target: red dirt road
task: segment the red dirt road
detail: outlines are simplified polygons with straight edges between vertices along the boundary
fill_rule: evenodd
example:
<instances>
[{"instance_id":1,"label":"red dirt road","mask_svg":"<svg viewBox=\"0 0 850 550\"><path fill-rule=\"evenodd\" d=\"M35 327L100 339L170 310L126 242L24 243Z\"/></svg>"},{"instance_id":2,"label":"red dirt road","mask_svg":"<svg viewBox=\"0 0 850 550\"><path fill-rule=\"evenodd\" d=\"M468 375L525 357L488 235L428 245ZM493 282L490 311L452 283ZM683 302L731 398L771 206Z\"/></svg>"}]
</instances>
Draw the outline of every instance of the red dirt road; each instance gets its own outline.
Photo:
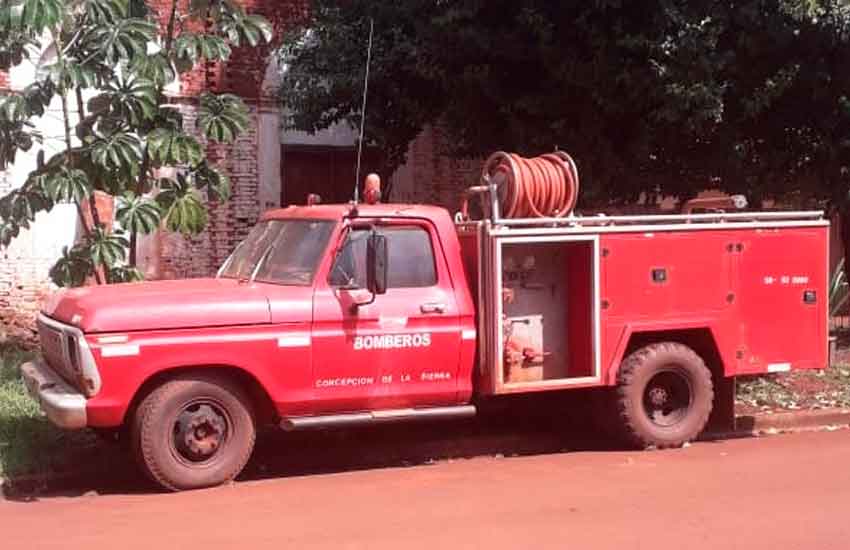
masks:
<instances>
[{"instance_id":1,"label":"red dirt road","mask_svg":"<svg viewBox=\"0 0 850 550\"><path fill-rule=\"evenodd\" d=\"M0 533L3 549L44 548L93 550L171 548L211 550L221 548L264 549L297 548L500 548L687 549L807 550L850 549L850 431L839 431L700 443L681 450L658 452L576 452L516 458L480 458L406 468L392 468L238 483L227 487L185 494L149 494L43 498L30 502L0 501Z\"/></svg>"}]
</instances>

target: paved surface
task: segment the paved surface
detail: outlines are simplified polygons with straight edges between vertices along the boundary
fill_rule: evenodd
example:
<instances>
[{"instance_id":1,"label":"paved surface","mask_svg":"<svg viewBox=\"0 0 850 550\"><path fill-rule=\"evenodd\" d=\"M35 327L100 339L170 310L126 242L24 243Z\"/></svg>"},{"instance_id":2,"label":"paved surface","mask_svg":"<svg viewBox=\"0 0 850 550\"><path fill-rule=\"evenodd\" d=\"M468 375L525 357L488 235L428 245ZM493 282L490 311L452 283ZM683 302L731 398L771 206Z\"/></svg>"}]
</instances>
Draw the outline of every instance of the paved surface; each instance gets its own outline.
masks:
<instances>
[{"instance_id":1,"label":"paved surface","mask_svg":"<svg viewBox=\"0 0 850 550\"><path fill-rule=\"evenodd\" d=\"M585 451L507 458L477 458L403 468L396 467L243 482L222 488L181 494L130 493L100 496L44 497L28 501L0 501L2 548L120 549L181 548L210 550L220 548L270 549L289 548L533 548L772 549L850 549L850 431L839 431L700 443L681 450L658 452Z\"/></svg>"}]
</instances>

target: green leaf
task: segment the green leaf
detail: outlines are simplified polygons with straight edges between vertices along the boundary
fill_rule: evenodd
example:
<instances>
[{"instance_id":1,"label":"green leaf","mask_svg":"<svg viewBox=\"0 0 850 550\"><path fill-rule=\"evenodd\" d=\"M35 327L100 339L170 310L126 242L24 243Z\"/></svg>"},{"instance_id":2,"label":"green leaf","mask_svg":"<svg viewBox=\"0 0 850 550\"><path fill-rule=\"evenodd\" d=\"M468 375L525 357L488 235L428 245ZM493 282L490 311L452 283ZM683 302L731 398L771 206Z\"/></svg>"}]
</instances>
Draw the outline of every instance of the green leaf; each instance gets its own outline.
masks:
<instances>
[{"instance_id":1,"label":"green leaf","mask_svg":"<svg viewBox=\"0 0 850 550\"><path fill-rule=\"evenodd\" d=\"M199 189L206 189L207 193L208 199L212 201L225 201L229 199L231 194L231 189L229 177L216 168L204 162L198 167L194 173L195 186Z\"/></svg>"},{"instance_id":2,"label":"green leaf","mask_svg":"<svg viewBox=\"0 0 850 550\"><path fill-rule=\"evenodd\" d=\"M116 218L123 228L131 232L146 234L150 233L157 229L161 221L162 214L160 208L159 203L149 198L139 197L129 193L119 200L116 212Z\"/></svg>"},{"instance_id":3,"label":"green leaf","mask_svg":"<svg viewBox=\"0 0 850 550\"><path fill-rule=\"evenodd\" d=\"M94 274L93 265L90 258L90 252L86 246L78 245L69 250L68 247L63 247L61 256L57 262L53 265L49 271L49 275L52 281L57 285L61 287L76 287L84 285L87 278Z\"/></svg>"},{"instance_id":4,"label":"green leaf","mask_svg":"<svg viewBox=\"0 0 850 550\"><path fill-rule=\"evenodd\" d=\"M142 272L135 268L127 266L117 266L110 268L107 274L107 279L109 283L120 283L139 282L144 280L144 276Z\"/></svg>"},{"instance_id":5,"label":"green leaf","mask_svg":"<svg viewBox=\"0 0 850 550\"><path fill-rule=\"evenodd\" d=\"M108 63L116 64L122 61L130 61L137 57L147 55L147 44L155 40L157 33L157 26L152 22L140 19L130 18L121 20L113 25L94 26L87 34L84 40L87 48L100 51Z\"/></svg>"},{"instance_id":6,"label":"green leaf","mask_svg":"<svg viewBox=\"0 0 850 550\"><path fill-rule=\"evenodd\" d=\"M132 134L119 132L111 135L97 137L90 147L90 156L93 162L106 170L129 171L136 171L141 160L141 144L138 138Z\"/></svg>"},{"instance_id":7,"label":"green leaf","mask_svg":"<svg viewBox=\"0 0 850 550\"><path fill-rule=\"evenodd\" d=\"M8 71L12 67L19 65L25 60L29 60L32 53L41 49L39 40L26 30L10 28L9 25L2 24L2 14L0 16L0 70ZM4 8L0 7L0 15Z\"/></svg>"},{"instance_id":8,"label":"green leaf","mask_svg":"<svg viewBox=\"0 0 850 550\"><path fill-rule=\"evenodd\" d=\"M221 36L198 34L184 32L179 35L174 43L174 51L177 58L193 65L203 60L210 61L224 61L228 59L231 53L231 49Z\"/></svg>"},{"instance_id":9,"label":"green leaf","mask_svg":"<svg viewBox=\"0 0 850 550\"><path fill-rule=\"evenodd\" d=\"M94 265L103 265L110 267L125 259L129 242L118 232L110 233L106 231L101 227L95 227L88 236L86 241L90 259Z\"/></svg>"},{"instance_id":10,"label":"green leaf","mask_svg":"<svg viewBox=\"0 0 850 550\"><path fill-rule=\"evenodd\" d=\"M31 177L19 188L0 198L0 246L7 246L12 238L16 237L21 229L27 229L35 218L37 213L52 208L53 202L45 193L41 185Z\"/></svg>"},{"instance_id":11,"label":"green leaf","mask_svg":"<svg viewBox=\"0 0 850 550\"><path fill-rule=\"evenodd\" d=\"M27 102L30 116L43 116L55 93L55 89L49 81L47 82L36 82L27 86L22 90L22 94Z\"/></svg>"},{"instance_id":12,"label":"green leaf","mask_svg":"<svg viewBox=\"0 0 850 550\"><path fill-rule=\"evenodd\" d=\"M237 9L223 15L220 25L221 30L229 40L232 43L238 46L245 44L253 47L263 43L270 43L273 36L273 28L270 22L260 15L248 15L241 9Z\"/></svg>"},{"instance_id":13,"label":"green leaf","mask_svg":"<svg viewBox=\"0 0 850 550\"><path fill-rule=\"evenodd\" d=\"M71 169L63 166L55 173L48 175L44 183L47 194L54 202L72 202L81 203L90 196L92 189L86 173L78 169Z\"/></svg>"},{"instance_id":14,"label":"green leaf","mask_svg":"<svg viewBox=\"0 0 850 550\"><path fill-rule=\"evenodd\" d=\"M25 98L21 95L16 95L0 96L0 120L7 122L18 122L28 119L30 115L30 111Z\"/></svg>"},{"instance_id":15,"label":"green leaf","mask_svg":"<svg viewBox=\"0 0 850 550\"><path fill-rule=\"evenodd\" d=\"M92 98L89 102L89 109L96 113L107 113L111 117L128 120L132 125L137 125L144 120L151 119L157 112L157 89L154 82L141 78L130 77L126 79L120 76L105 85L101 94Z\"/></svg>"},{"instance_id":16,"label":"green leaf","mask_svg":"<svg viewBox=\"0 0 850 550\"><path fill-rule=\"evenodd\" d=\"M166 213L164 218L168 229L186 234L199 234L204 228L207 221L207 212L200 200L195 189L191 186L186 178L178 175L177 180L165 180L161 185L161 190L156 199L160 206Z\"/></svg>"},{"instance_id":17,"label":"green leaf","mask_svg":"<svg viewBox=\"0 0 850 550\"><path fill-rule=\"evenodd\" d=\"M18 151L26 151L30 150L33 144L33 134L25 128L25 123L21 121L13 123L0 123L0 170L5 170L8 165L14 162Z\"/></svg>"},{"instance_id":18,"label":"green leaf","mask_svg":"<svg viewBox=\"0 0 850 550\"><path fill-rule=\"evenodd\" d=\"M113 24L128 16L128 0L82 0L82 8L88 21L97 24Z\"/></svg>"},{"instance_id":19,"label":"green leaf","mask_svg":"<svg viewBox=\"0 0 850 550\"><path fill-rule=\"evenodd\" d=\"M249 124L249 112L241 98L232 94L222 94L218 95L205 93L200 98L200 104L197 122L203 134L210 140L227 143L233 142L238 134L245 131Z\"/></svg>"},{"instance_id":20,"label":"green leaf","mask_svg":"<svg viewBox=\"0 0 850 550\"><path fill-rule=\"evenodd\" d=\"M90 88L95 86L98 81L98 75L94 68L88 65L82 65L70 59L66 59L61 62L58 61L38 68L37 77L45 80L58 89Z\"/></svg>"},{"instance_id":21,"label":"green leaf","mask_svg":"<svg viewBox=\"0 0 850 550\"><path fill-rule=\"evenodd\" d=\"M61 22L66 10L65 2L61 0L5 0L0 7L0 28L23 29L37 35L47 28L54 28Z\"/></svg>"},{"instance_id":22,"label":"green leaf","mask_svg":"<svg viewBox=\"0 0 850 550\"><path fill-rule=\"evenodd\" d=\"M193 137L173 128L157 128L147 136L147 148L149 157L158 165L177 165L196 166L204 157L204 152L200 143Z\"/></svg>"},{"instance_id":23,"label":"green leaf","mask_svg":"<svg viewBox=\"0 0 850 550\"><path fill-rule=\"evenodd\" d=\"M138 76L153 82L156 86L163 87L174 81L177 75L177 70L171 62L161 51L155 54L143 56L137 56L133 58L129 66L130 70Z\"/></svg>"},{"instance_id":24,"label":"green leaf","mask_svg":"<svg viewBox=\"0 0 850 550\"><path fill-rule=\"evenodd\" d=\"M48 85L38 83L27 86L21 93L8 95L0 95L0 122L6 122L15 123L25 121L34 116L42 116L47 105L52 97L52 87Z\"/></svg>"}]
</instances>

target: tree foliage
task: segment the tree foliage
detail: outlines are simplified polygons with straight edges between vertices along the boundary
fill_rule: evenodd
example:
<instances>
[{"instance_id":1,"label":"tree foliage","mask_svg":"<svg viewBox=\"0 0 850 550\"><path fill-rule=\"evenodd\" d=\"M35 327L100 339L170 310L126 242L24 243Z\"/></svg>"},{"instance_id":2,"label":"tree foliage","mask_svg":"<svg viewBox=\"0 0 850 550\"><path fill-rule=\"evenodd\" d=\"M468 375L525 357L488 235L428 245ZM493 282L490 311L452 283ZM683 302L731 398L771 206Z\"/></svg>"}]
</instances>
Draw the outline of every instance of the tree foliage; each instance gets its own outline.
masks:
<instances>
[{"instance_id":1,"label":"tree foliage","mask_svg":"<svg viewBox=\"0 0 850 550\"><path fill-rule=\"evenodd\" d=\"M357 125L370 17L375 30L365 136L383 152L388 170L403 162L408 143L428 124L437 124L448 134L448 155L478 156L502 149L533 155L559 146L577 159L583 176L582 205L635 201L642 192L686 197L711 186L748 194L753 205L766 198L787 197L838 204L846 199L850 162L850 72L850 9L843 0L749 0L721 2L703 0L583 1L512 0L437 2L402 0L397 2L313 0L311 20L284 41L282 101L291 109L293 127L313 131L347 120Z\"/></svg>"},{"instance_id":2,"label":"tree foliage","mask_svg":"<svg viewBox=\"0 0 850 550\"><path fill-rule=\"evenodd\" d=\"M135 265L136 237L162 227L189 235L202 231L208 218L203 198L219 201L229 198L229 181L207 158L200 138L190 134L177 110L166 101L165 87L200 63L226 61L235 46L257 46L271 39L271 25L262 16L247 14L238 3L227 0L199 0L158 3L165 12L159 14L143 0L5 0L0 6L0 69L5 70L25 62L37 64L36 80L24 90L0 93L0 171L16 161L19 151L28 151L54 138L39 134L36 124L54 98L61 100L65 130L63 151L46 160L44 148L38 154L38 166L20 187L0 199L0 247L6 246L41 213L60 203L75 203L85 235L76 245L65 251L49 274L58 285L80 285L91 277L108 282L137 281L141 276ZM249 125L248 111L241 99L230 94L205 94L201 99L199 129L205 140L230 143ZM95 190L116 196L118 228L107 227L99 217L94 201ZM175 177L160 178L161 168L171 168ZM72 109L80 114L72 119Z\"/></svg>"}]
</instances>

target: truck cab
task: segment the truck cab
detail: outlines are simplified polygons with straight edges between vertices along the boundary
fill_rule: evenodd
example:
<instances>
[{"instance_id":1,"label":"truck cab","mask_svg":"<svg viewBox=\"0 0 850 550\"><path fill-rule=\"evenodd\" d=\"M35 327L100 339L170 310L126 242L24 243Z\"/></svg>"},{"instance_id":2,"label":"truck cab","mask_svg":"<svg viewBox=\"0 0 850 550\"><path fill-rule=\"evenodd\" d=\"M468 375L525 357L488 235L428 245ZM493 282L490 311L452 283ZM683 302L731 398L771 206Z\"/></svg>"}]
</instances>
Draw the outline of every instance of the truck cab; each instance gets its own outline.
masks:
<instances>
[{"instance_id":1,"label":"truck cab","mask_svg":"<svg viewBox=\"0 0 850 550\"><path fill-rule=\"evenodd\" d=\"M148 469L147 474L168 488L189 488L223 480L185 474L222 461L220 452L247 430L253 442L253 426L260 421L279 422L284 429L362 423L416 416L466 416L471 414L472 374L476 343L475 310L460 258L460 245L449 213L437 207L383 204L298 206L267 212L221 267L215 278L85 287L60 291L46 305L38 323L44 357L23 367L26 383L52 421L65 429L125 427L134 445L171 449L172 470ZM149 427L172 426L173 437L146 440L143 417L156 417ZM198 388L213 388L229 397L182 399L180 387L193 396ZM244 466L242 453L217 468L230 478ZM160 396L183 404L163 412L148 403ZM229 408L243 410L243 419Z\"/></svg>"}]
</instances>

